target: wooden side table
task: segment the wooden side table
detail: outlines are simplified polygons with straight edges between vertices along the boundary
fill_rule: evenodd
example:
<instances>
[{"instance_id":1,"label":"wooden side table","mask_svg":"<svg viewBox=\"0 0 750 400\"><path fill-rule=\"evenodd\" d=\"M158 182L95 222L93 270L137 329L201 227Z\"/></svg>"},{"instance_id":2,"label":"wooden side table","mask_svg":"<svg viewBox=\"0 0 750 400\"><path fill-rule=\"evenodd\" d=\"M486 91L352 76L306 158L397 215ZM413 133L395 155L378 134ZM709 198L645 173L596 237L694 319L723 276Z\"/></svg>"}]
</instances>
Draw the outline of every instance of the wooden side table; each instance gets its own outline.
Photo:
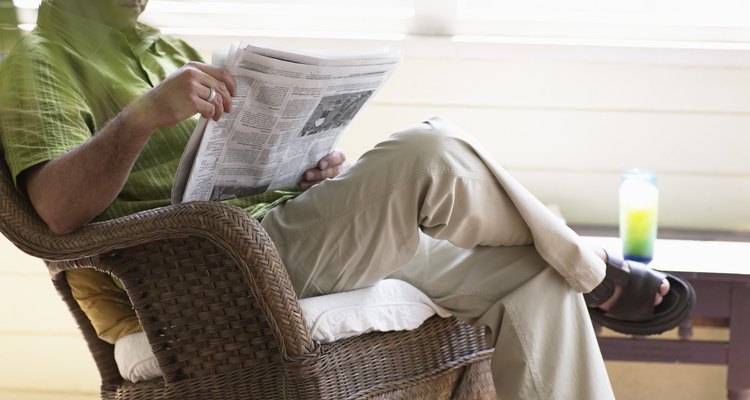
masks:
<instances>
[{"instance_id":1,"label":"wooden side table","mask_svg":"<svg viewBox=\"0 0 750 400\"><path fill-rule=\"evenodd\" d=\"M729 400L750 400L750 241L741 235L730 239L740 238L744 241L659 239L656 244L653 266L686 278L694 287L698 298L692 320L687 321L679 329L679 339L674 340L664 339L652 340L641 337L599 337L600 346L605 359L624 361L670 362L726 365L728 369L727 394ZM703 341L691 340L693 326L716 326L729 328L729 339L725 341ZM618 238L610 236L583 236L586 241L617 253L621 253L621 243ZM584 235L604 233L600 230L575 229ZM612 230L603 232L613 234Z\"/></svg>"}]
</instances>

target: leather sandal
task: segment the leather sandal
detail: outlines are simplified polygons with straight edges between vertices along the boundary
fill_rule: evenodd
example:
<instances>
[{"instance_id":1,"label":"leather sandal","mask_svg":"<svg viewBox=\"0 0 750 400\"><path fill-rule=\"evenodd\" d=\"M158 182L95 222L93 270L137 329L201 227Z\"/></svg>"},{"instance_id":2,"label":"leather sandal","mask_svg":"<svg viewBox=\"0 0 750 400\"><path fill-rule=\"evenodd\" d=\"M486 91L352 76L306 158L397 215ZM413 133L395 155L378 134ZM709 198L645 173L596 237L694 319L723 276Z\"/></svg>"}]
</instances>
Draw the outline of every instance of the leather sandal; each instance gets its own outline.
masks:
<instances>
[{"instance_id":1,"label":"leather sandal","mask_svg":"<svg viewBox=\"0 0 750 400\"><path fill-rule=\"evenodd\" d=\"M634 335L652 335L661 333L674 328L691 316L696 300L695 291L690 283L677 276L649 268L644 264L607 255L606 266L606 275L602 283L591 292L584 295L592 320L617 332ZM612 296L616 285L623 287L621 296L608 312L597 308ZM659 305L654 306L654 300L664 278L670 283L670 289ZM624 269L625 262L630 268L630 272Z\"/></svg>"}]
</instances>

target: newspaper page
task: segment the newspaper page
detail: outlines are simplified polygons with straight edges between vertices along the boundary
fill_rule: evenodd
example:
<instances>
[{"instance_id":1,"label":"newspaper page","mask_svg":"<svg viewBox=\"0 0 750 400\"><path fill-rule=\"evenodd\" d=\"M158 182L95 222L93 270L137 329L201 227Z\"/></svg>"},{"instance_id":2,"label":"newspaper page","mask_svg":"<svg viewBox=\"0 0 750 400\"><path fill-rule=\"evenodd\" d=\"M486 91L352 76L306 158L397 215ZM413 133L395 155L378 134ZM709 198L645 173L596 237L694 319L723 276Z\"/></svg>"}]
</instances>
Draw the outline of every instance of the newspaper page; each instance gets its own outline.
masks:
<instances>
[{"instance_id":1,"label":"newspaper page","mask_svg":"<svg viewBox=\"0 0 750 400\"><path fill-rule=\"evenodd\" d=\"M379 50L358 56L322 56L243 44L231 48L224 65L234 77L238 87L237 94L233 99L233 112L222 116L218 122L201 118L182 157L173 189L172 203L205 200L225 200L244 197L276 189L294 187L307 169L313 168L321 158L332 151L341 138L345 129L354 117L385 83L401 59Z\"/></svg>"}]
</instances>

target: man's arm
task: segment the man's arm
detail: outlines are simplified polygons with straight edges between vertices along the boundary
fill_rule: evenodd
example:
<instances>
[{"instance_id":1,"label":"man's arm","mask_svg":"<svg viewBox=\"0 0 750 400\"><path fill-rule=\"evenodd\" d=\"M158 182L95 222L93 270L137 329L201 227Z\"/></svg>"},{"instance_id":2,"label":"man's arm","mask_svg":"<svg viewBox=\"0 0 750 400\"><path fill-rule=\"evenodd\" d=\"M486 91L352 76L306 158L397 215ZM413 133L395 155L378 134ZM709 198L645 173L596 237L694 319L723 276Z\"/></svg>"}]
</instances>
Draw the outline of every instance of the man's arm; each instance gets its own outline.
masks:
<instances>
[{"instance_id":1,"label":"man's arm","mask_svg":"<svg viewBox=\"0 0 750 400\"><path fill-rule=\"evenodd\" d=\"M198 113L207 118L218 120L223 113L231 111L231 96L236 95L236 82L225 69L200 63L191 62L171 75L160 84L129 105L95 135L75 149L55 159L23 171L19 177L19 182L25 189L36 211L54 233L61 234L68 233L91 220L104 211L120 192L138 156L153 132L158 128L175 124ZM206 101L212 88L216 91L216 97L210 102Z\"/></svg>"}]
</instances>

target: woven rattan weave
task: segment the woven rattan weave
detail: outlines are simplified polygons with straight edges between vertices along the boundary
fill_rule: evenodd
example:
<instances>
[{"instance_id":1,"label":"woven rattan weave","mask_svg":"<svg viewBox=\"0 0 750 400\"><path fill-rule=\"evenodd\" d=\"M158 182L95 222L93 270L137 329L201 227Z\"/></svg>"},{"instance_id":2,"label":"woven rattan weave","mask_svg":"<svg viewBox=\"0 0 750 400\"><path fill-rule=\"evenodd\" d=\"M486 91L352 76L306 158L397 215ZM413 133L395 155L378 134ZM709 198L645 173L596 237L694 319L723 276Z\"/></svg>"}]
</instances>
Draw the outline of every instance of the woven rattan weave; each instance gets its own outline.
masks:
<instances>
[{"instance_id":1,"label":"woven rattan weave","mask_svg":"<svg viewBox=\"0 0 750 400\"><path fill-rule=\"evenodd\" d=\"M15 190L4 162L0 158L0 231L22 251L47 261L54 285L74 315L102 376L101 398L106 399L495 399L488 361L492 351L484 345L483 333L454 318L431 318L415 331L372 333L328 344L319 344L311 338L290 280L272 244L260 225L239 208L218 203L198 202L157 209L106 222L88 224L70 235L55 236L38 217L27 200ZM92 268L117 276L124 284L165 377L135 384L121 379L114 361L113 347L97 338L90 323L71 295L64 272L73 268Z\"/></svg>"}]
</instances>

